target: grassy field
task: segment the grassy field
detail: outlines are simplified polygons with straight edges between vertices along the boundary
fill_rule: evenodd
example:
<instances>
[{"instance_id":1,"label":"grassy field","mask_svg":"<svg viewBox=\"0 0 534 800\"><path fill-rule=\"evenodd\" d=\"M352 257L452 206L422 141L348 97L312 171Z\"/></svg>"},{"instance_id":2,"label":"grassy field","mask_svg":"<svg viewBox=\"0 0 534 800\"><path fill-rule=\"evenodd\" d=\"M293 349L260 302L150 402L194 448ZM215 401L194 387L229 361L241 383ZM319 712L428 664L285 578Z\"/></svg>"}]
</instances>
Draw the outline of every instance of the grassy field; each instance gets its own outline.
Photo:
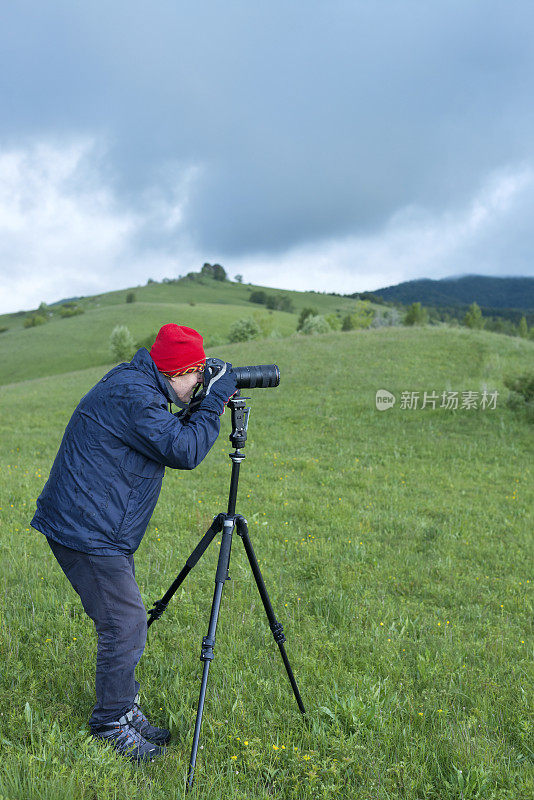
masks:
<instances>
[{"instance_id":1,"label":"grassy field","mask_svg":"<svg viewBox=\"0 0 534 800\"><path fill-rule=\"evenodd\" d=\"M254 391L245 461L241 469L238 511L246 516L273 606L286 631L288 653L308 712L304 721L298 711L237 536L220 616L215 659L212 663L193 798L240 800L262 798L436 799L530 800L534 794L532 585L533 429L522 415L507 408L503 377L534 369L534 342L467 330L395 328L268 340L218 347L216 353L236 364L278 362L283 377L278 389ZM201 671L200 643L207 631L217 552L215 542L186 581L164 616L154 624L139 671L143 706L155 723L170 726L174 736L166 758L138 770L90 740L87 723L94 699L95 634L41 535L28 524L72 408L108 367L96 366L81 371L29 379L0 387L2 408L0 588L2 594L0 700L0 796L28 800L164 800L183 796ZM136 558L137 577L147 607L168 588L214 514L225 510L229 480L229 420L225 415L220 438L202 465L191 473L167 471L161 497ZM499 390L496 409L402 409L401 392L486 391ZM381 413L375 409L375 391L384 388L398 396L394 408Z\"/></svg>"}]
</instances>

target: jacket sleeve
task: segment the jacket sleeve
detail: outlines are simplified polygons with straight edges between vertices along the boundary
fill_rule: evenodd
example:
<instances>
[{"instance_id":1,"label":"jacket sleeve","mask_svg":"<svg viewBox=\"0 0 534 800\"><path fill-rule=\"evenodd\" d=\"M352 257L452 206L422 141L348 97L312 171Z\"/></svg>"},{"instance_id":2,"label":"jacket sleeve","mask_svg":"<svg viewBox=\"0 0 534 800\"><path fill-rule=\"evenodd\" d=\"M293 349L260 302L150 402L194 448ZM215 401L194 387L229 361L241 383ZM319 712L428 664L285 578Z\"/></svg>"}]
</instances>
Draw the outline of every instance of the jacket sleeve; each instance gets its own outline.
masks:
<instances>
[{"instance_id":1,"label":"jacket sleeve","mask_svg":"<svg viewBox=\"0 0 534 800\"><path fill-rule=\"evenodd\" d=\"M220 429L220 419L215 411L199 410L193 414L188 422L184 424L166 410L155 403L134 403L129 423L121 437L122 441L148 458L175 469L193 469L203 460L217 439Z\"/></svg>"}]
</instances>

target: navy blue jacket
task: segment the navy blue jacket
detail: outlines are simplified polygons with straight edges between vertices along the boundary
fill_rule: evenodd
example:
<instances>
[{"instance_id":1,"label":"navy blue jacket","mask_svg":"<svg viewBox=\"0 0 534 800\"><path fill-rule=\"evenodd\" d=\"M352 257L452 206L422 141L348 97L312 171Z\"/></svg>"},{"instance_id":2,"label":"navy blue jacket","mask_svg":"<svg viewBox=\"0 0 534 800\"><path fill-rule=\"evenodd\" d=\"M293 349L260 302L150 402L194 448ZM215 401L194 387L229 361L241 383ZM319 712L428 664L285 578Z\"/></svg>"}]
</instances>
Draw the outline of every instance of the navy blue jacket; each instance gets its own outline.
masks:
<instances>
[{"instance_id":1,"label":"navy blue jacket","mask_svg":"<svg viewBox=\"0 0 534 800\"><path fill-rule=\"evenodd\" d=\"M140 348L130 363L119 364L104 376L82 399L70 419L46 484L37 502L37 510L31 523L34 528L66 547L97 555L131 554L137 549L145 532L160 493L165 466L177 469L193 469L202 461L216 440L219 433L223 401L207 397L185 425L168 410L169 390L146 349Z\"/></svg>"}]
</instances>

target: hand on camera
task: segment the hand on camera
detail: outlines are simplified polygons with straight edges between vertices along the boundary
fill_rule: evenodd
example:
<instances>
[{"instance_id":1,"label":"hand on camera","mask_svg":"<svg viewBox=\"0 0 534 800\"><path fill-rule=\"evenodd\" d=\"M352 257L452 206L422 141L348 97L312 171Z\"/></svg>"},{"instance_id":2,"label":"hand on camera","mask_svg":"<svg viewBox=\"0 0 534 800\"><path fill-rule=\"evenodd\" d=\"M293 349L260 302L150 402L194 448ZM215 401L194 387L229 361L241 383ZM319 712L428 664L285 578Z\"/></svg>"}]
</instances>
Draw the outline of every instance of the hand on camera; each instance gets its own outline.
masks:
<instances>
[{"instance_id":1,"label":"hand on camera","mask_svg":"<svg viewBox=\"0 0 534 800\"><path fill-rule=\"evenodd\" d=\"M224 408L228 402L237 390L237 379L232 367L231 363L220 361L214 366L212 362L216 359L209 359L212 363L210 367L211 372L200 407L204 410L213 410L220 414L224 413Z\"/></svg>"}]
</instances>

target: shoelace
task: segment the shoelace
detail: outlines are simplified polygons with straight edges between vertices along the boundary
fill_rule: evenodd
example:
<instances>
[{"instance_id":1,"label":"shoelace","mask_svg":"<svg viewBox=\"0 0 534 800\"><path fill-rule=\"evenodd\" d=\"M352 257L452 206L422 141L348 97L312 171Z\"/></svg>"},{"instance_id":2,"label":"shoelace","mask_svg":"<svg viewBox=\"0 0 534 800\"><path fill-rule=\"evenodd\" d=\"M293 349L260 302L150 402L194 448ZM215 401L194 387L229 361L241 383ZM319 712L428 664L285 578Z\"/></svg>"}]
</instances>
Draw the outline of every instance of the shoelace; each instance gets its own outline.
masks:
<instances>
[{"instance_id":1,"label":"shoelace","mask_svg":"<svg viewBox=\"0 0 534 800\"><path fill-rule=\"evenodd\" d=\"M135 703L130 713L132 714L132 719L139 723L141 723L143 727L150 726L148 719L136 703Z\"/></svg>"},{"instance_id":2,"label":"shoelace","mask_svg":"<svg viewBox=\"0 0 534 800\"><path fill-rule=\"evenodd\" d=\"M115 725L113 729L104 733L104 738L113 738L122 749L127 750L135 747L139 748L145 741L141 734L134 728L130 725L128 721L122 722L119 719L119 724ZM116 730L120 728L118 735L115 735Z\"/></svg>"}]
</instances>

